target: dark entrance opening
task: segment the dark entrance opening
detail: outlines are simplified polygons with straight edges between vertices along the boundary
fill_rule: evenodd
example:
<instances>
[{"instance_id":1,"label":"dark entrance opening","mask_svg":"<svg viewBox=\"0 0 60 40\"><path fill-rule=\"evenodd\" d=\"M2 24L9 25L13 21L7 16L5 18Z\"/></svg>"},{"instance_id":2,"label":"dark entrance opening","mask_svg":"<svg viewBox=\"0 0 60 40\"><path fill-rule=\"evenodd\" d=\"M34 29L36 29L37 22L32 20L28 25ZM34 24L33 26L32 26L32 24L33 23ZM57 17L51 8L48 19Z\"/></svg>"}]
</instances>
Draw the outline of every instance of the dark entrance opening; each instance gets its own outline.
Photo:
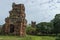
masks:
<instances>
[{"instance_id":1,"label":"dark entrance opening","mask_svg":"<svg viewBox=\"0 0 60 40\"><path fill-rule=\"evenodd\" d=\"M14 31L14 25L12 23L10 26L10 33L13 33Z\"/></svg>"}]
</instances>

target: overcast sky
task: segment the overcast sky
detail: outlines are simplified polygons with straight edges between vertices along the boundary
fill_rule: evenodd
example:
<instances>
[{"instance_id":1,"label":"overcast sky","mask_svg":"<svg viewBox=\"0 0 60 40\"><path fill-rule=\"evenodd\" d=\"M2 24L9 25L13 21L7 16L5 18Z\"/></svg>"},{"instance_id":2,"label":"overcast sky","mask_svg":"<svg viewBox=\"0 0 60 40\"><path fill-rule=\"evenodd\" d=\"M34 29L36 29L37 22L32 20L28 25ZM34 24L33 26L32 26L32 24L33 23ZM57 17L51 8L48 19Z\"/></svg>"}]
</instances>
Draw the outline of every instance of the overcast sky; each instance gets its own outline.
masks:
<instances>
[{"instance_id":1,"label":"overcast sky","mask_svg":"<svg viewBox=\"0 0 60 40\"><path fill-rule=\"evenodd\" d=\"M26 18L29 24L30 23L32 22L30 21L36 21L37 23L42 22L48 22L53 19L55 15L60 13L60 1L58 0L0 0L0 25L4 24L5 22L5 18L9 16L9 12L12 8L12 3L15 2L16 4L20 4L21 3L25 5L25 8Z\"/></svg>"}]
</instances>

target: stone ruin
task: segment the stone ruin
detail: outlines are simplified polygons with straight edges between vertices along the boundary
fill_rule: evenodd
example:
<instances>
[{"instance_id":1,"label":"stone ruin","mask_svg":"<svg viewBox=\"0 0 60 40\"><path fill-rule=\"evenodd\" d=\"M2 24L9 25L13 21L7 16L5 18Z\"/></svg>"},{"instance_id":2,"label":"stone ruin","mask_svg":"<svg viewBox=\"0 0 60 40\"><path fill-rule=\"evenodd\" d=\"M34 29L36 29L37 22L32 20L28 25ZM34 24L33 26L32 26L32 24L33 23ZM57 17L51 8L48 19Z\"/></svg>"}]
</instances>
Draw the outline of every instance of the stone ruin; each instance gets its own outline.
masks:
<instances>
[{"instance_id":1,"label":"stone ruin","mask_svg":"<svg viewBox=\"0 0 60 40\"><path fill-rule=\"evenodd\" d=\"M27 20L24 18L26 17L24 4L17 4L13 3L12 5L12 9L13 10L9 11L10 16L9 14L9 17L5 18L5 23L3 27L3 30L4 34L11 34L15 35L24 36L26 35L26 30Z\"/></svg>"},{"instance_id":2,"label":"stone ruin","mask_svg":"<svg viewBox=\"0 0 60 40\"><path fill-rule=\"evenodd\" d=\"M31 22L31 27L35 28L36 26L36 22L32 21Z\"/></svg>"}]
</instances>

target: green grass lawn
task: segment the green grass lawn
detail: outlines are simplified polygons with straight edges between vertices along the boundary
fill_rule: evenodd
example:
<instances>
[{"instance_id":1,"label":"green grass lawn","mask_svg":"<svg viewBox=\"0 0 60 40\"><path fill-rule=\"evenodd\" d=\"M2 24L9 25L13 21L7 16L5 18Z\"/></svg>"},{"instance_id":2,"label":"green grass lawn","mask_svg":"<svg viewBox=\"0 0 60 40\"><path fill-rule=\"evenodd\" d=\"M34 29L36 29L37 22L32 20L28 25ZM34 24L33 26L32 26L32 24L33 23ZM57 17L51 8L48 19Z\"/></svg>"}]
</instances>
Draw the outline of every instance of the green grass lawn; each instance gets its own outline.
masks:
<instances>
[{"instance_id":1,"label":"green grass lawn","mask_svg":"<svg viewBox=\"0 0 60 40\"><path fill-rule=\"evenodd\" d=\"M0 40L55 40L56 37L48 36L35 36L27 35L26 37L22 37L16 36L0 36Z\"/></svg>"}]
</instances>

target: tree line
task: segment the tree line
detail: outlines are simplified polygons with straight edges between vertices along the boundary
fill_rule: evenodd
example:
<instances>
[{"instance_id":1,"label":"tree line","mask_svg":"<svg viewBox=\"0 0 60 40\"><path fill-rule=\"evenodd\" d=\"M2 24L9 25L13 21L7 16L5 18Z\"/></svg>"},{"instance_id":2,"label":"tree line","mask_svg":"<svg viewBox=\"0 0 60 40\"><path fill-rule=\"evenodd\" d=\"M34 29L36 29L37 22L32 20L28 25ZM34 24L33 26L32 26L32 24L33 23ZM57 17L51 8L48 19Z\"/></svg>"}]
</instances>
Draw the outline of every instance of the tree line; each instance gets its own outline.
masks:
<instances>
[{"instance_id":1,"label":"tree line","mask_svg":"<svg viewBox=\"0 0 60 40\"><path fill-rule=\"evenodd\" d=\"M47 35L56 34L56 35L60 33L60 14L56 14L54 18L49 22L41 22L35 25L37 26L33 27L30 27L32 26L27 27L27 32L26 30L27 34L38 35Z\"/></svg>"}]
</instances>

